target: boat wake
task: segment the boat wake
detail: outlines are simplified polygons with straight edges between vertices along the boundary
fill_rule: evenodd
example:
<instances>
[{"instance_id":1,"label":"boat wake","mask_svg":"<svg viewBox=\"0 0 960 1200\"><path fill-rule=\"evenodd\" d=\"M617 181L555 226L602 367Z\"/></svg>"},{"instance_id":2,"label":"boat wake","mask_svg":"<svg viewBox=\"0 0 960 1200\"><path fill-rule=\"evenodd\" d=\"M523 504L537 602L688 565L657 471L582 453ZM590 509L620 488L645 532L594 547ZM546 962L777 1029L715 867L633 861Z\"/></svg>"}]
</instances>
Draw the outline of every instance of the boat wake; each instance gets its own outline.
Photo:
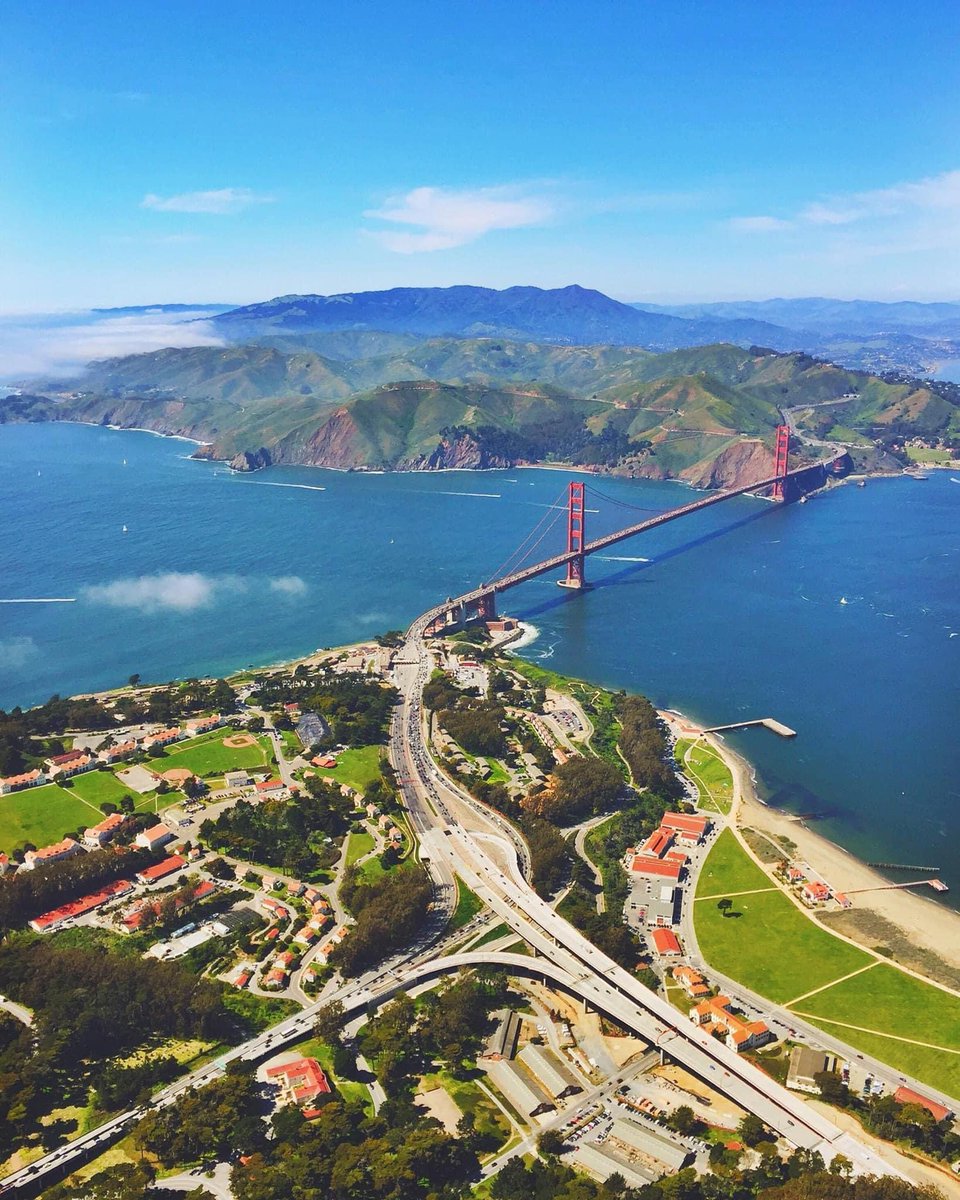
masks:
<instances>
[{"instance_id":1,"label":"boat wake","mask_svg":"<svg viewBox=\"0 0 960 1200\"><path fill-rule=\"evenodd\" d=\"M268 486L280 488L288 488L305 490L322 491L327 490L324 486L295 483L287 483L258 480L246 480L245 486Z\"/></svg>"}]
</instances>

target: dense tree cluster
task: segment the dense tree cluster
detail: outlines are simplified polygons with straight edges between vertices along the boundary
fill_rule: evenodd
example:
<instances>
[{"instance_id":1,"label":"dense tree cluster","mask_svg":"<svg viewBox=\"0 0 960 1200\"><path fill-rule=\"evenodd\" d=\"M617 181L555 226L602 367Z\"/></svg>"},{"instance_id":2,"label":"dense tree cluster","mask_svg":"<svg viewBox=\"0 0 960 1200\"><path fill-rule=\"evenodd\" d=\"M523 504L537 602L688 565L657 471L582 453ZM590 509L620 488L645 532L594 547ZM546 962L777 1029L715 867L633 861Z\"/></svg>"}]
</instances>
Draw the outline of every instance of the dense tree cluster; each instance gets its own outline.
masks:
<instances>
[{"instance_id":1,"label":"dense tree cluster","mask_svg":"<svg viewBox=\"0 0 960 1200\"><path fill-rule=\"evenodd\" d=\"M905 1141L931 1155L951 1162L960 1158L960 1132L955 1131L951 1118L938 1122L928 1109L915 1103L900 1103L892 1096L872 1096L865 1099L853 1093L837 1074L823 1071L815 1077L823 1098L833 1104L854 1111L865 1127L877 1136L893 1142Z\"/></svg>"},{"instance_id":2,"label":"dense tree cluster","mask_svg":"<svg viewBox=\"0 0 960 1200\"><path fill-rule=\"evenodd\" d=\"M619 742L620 749L629 766L637 788L647 788L666 798L675 798L681 794L682 789L669 755L669 743L663 724L649 700L642 696L632 695L622 698L619 715L622 726Z\"/></svg>"},{"instance_id":3,"label":"dense tree cluster","mask_svg":"<svg viewBox=\"0 0 960 1200\"><path fill-rule=\"evenodd\" d=\"M408 864L389 873L375 883L364 883L361 874L354 867L346 872L340 890L342 900L358 919L348 936L331 952L330 961L347 977L356 975L396 949L408 945L425 923L433 892L429 877L420 865Z\"/></svg>"},{"instance_id":4,"label":"dense tree cluster","mask_svg":"<svg viewBox=\"0 0 960 1200\"><path fill-rule=\"evenodd\" d=\"M135 1130L135 1138L139 1145L153 1154L165 1166L198 1162L213 1163L229 1159L239 1153L248 1153L264 1145L267 1131L262 1119L260 1089L254 1075L232 1069L200 1090L191 1090L181 1097L175 1106L150 1112Z\"/></svg>"},{"instance_id":5,"label":"dense tree cluster","mask_svg":"<svg viewBox=\"0 0 960 1200\"><path fill-rule=\"evenodd\" d=\"M214 820L205 820L199 831L202 840L220 852L240 859L270 866L294 875L309 875L318 869L329 856L322 839L326 836L334 839L342 837L348 829L353 803L341 794L339 787L312 776L305 785L305 790L287 800L262 801L258 803L241 800Z\"/></svg>"},{"instance_id":6,"label":"dense tree cluster","mask_svg":"<svg viewBox=\"0 0 960 1200\"><path fill-rule=\"evenodd\" d=\"M163 1187L155 1182L155 1172L147 1161L136 1163L124 1162L98 1172L83 1182L83 1200L184 1200L182 1192ZM44 1200L77 1200L77 1189L73 1183L63 1183L45 1191Z\"/></svg>"},{"instance_id":7,"label":"dense tree cluster","mask_svg":"<svg viewBox=\"0 0 960 1200\"><path fill-rule=\"evenodd\" d=\"M113 1099L145 1085L146 1072L137 1080L108 1071L105 1056L121 1057L151 1037L197 1037L215 1040L234 1039L242 1033L236 1020L222 1004L223 985L200 979L182 966L111 951L101 944L73 944L30 934L10 935L0 949L0 992L34 1011L33 1027L0 1025L0 1138L9 1151L37 1127L37 1120L47 1112L54 1096L57 1107L72 1103L86 1104L88 1086L103 1087L103 1099Z\"/></svg>"},{"instance_id":8,"label":"dense tree cluster","mask_svg":"<svg viewBox=\"0 0 960 1200\"><path fill-rule=\"evenodd\" d=\"M478 1172L477 1159L464 1140L448 1136L434 1119L424 1117L421 1109L412 1109L408 1120L397 1120L396 1109L367 1118L361 1106L334 1102L326 1104L317 1118L306 1124L297 1113L280 1114L273 1120L276 1138L244 1165L234 1168L231 1181L235 1200L313 1200L317 1197L328 1197L332 1200L426 1200L426 1196L454 1198L466 1195Z\"/></svg>"},{"instance_id":9,"label":"dense tree cluster","mask_svg":"<svg viewBox=\"0 0 960 1200\"><path fill-rule=\"evenodd\" d=\"M580 887L574 886L560 909L561 915L567 919L596 946L621 966L631 971L635 970L642 949L634 933L625 926L615 910L597 913L595 896Z\"/></svg>"},{"instance_id":10,"label":"dense tree cluster","mask_svg":"<svg viewBox=\"0 0 960 1200\"><path fill-rule=\"evenodd\" d=\"M822 1158L816 1153L797 1151L785 1162L775 1155L764 1156L756 1169L741 1170L734 1164L715 1163L713 1173L699 1176L690 1167L639 1188L628 1188L622 1176L612 1175L602 1185L564 1165L553 1157L526 1165L523 1159L512 1158L490 1183L491 1200L749 1200L760 1195L765 1200L942 1200L942 1194L931 1186L919 1186L891 1177L876 1178L868 1176L849 1177L842 1162L825 1171Z\"/></svg>"},{"instance_id":11,"label":"dense tree cluster","mask_svg":"<svg viewBox=\"0 0 960 1200\"><path fill-rule=\"evenodd\" d=\"M0 880L0 929L16 928L41 913L60 906L117 879L131 877L146 866L158 861L159 855L153 851L132 847L94 851L16 873Z\"/></svg>"},{"instance_id":12,"label":"dense tree cluster","mask_svg":"<svg viewBox=\"0 0 960 1200\"><path fill-rule=\"evenodd\" d=\"M530 850L531 862L531 882L538 895L544 898L552 896L566 881L570 871L572 860L566 840L549 821L533 817L525 817L521 823L521 828Z\"/></svg>"},{"instance_id":13,"label":"dense tree cluster","mask_svg":"<svg viewBox=\"0 0 960 1200\"><path fill-rule=\"evenodd\" d=\"M281 708L284 703L296 702L303 709L318 713L324 720L330 733L317 743L322 749L335 744L350 745L382 744L390 716L399 696L395 688L384 685L378 678L356 673L336 673L325 668L314 671L301 665L291 674L279 673L259 678L255 699L265 708Z\"/></svg>"},{"instance_id":14,"label":"dense tree cluster","mask_svg":"<svg viewBox=\"0 0 960 1200\"><path fill-rule=\"evenodd\" d=\"M619 771L610 763L600 758L575 755L553 770L553 801L547 815L557 824L570 824L607 811L613 808L619 796L625 791L623 779Z\"/></svg>"},{"instance_id":15,"label":"dense tree cluster","mask_svg":"<svg viewBox=\"0 0 960 1200\"><path fill-rule=\"evenodd\" d=\"M468 754L502 756L506 751L506 740L501 725L505 719L505 710L499 705L483 700L463 697L458 707L440 710L438 719L445 730Z\"/></svg>"}]
</instances>

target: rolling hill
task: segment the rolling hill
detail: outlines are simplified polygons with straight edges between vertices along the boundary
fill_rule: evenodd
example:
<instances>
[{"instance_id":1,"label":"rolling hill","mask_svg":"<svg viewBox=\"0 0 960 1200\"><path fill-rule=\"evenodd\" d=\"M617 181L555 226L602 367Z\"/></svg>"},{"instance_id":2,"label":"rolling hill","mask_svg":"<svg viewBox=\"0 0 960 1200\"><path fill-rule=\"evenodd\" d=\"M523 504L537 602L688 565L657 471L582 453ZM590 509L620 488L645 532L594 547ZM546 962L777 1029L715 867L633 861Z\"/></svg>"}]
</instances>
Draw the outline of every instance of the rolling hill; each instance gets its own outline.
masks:
<instances>
[{"instance_id":1,"label":"rolling hill","mask_svg":"<svg viewBox=\"0 0 960 1200\"><path fill-rule=\"evenodd\" d=\"M960 435L960 407L945 396L914 382L890 383L798 354L780 354L723 344L680 349L658 354L637 347L562 345L493 338L420 338L407 335L333 332L313 335L332 354L265 343L163 350L95 363L77 380L42 382L0 401L0 421L76 420L180 434L205 443L196 453L249 471L275 462L362 470L488 467L555 461L654 477L680 477L705 486L745 482L766 472L774 429L786 408L814 442L873 447L867 435L889 440L913 431L931 437Z\"/></svg>"}]
</instances>

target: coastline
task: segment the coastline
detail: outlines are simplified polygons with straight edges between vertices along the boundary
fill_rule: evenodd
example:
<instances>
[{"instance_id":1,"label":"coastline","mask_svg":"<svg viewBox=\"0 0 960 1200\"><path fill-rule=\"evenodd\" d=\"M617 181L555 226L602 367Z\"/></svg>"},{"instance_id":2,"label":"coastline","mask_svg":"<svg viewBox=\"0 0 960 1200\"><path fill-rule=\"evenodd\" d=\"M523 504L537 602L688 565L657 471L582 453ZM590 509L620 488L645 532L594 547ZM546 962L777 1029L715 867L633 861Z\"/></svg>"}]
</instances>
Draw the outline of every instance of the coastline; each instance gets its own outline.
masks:
<instances>
[{"instance_id":1,"label":"coastline","mask_svg":"<svg viewBox=\"0 0 960 1200\"><path fill-rule=\"evenodd\" d=\"M733 776L735 798L730 820L740 829L749 828L777 839L788 838L796 847L791 856L805 863L836 890L853 896L853 907L847 911L871 913L894 926L911 945L936 956L956 970L960 970L960 913L913 889L893 887L890 880L846 849L789 814L765 804L757 792L752 764L716 735L705 734L702 727L678 711L661 712L673 732L684 737L701 737L727 764ZM842 935L873 949L879 937L844 928ZM832 925L822 922L825 928L838 932Z\"/></svg>"}]
</instances>

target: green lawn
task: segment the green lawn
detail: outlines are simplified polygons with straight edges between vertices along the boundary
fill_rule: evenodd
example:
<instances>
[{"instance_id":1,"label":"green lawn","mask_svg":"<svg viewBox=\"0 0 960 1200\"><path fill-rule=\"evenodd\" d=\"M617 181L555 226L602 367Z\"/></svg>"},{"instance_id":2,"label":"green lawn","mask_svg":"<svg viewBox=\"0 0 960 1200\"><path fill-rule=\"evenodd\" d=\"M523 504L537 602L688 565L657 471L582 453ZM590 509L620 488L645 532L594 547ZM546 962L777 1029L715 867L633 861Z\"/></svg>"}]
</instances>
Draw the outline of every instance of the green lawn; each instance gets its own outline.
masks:
<instances>
[{"instance_id":1,"label":"green lawn","mask_svg":"<svg viewBox=\"0 0 960 1200\"><path fill-rule=\"evenodd\" d=\"M906 453L911 462L918 463L927 463L937 465L950 465L957 461L950 451L907 446Z\"/></svg>"},{"instance_id":2,"label":"green lawn","mask_svg":"<svg viewBox=\"0 0 960 1200\"><path fill-rule=\"evenodd\" d=\"M103 819L98 809L87 803L71 790L64 790L53 783L0 797L0 847L8 852L28 841L40 847L60 840L65 832L82 829Z\"/></svg>"},{"instance_id":3,"label":"green lawn","mask_svg":"<svg viewBox=\"0 0 960 1200\"><path fill-rule=\"evenodd\" d=\"M380 748L375 745L347 749L338 755L338 766L332 769L314 768L319 776L340 783L344 783L362 793L371 784L380 777Z\"/></svg>"},{"instance_id":4,"label":"green lawn","mask_svg":"<svg viewBox=\"0 0 960 1200\"><path fill-rule=\"evenodd\" d=\"M457 930L467 924L483 907L483 903L480 899L458 876L456 879L458 896L457 904L449 924L450 930Z\"/></svg>"},{"instance_id":5,"label":"green lawn","mask_svg":"<svg viewBox=\"0 0 960 1200\"><path fill-rule=\"evenodd\" d=\"M795 1010L822 1024L827 1031L955 1097L960 1097L960 998L906 974L889 964L882 963L864 974L837 984L796 1005ZM935 1050L828 1024L831 1020L944 1048Z\"/></svg>"},{"instance_id":6,"label":"green lawn","mask_svg":"<svg viewBox=\"0 0 960 1200\"><path fill-rule=\"evenodd\" d=\"M346 862L348 866L353 865L359 859L371 851L377 843L372 834L365 832L350 834L347 847Z\"/></svg>"},{"instance_id":7,"label":"green lawn","mask_svg":"<svg viewBox=\"0 0 960 1200\"><path fill-rule=\"evenodd\" d=\"M872 956L841 941L808 919L779 889L738 896L734 893L773 886L769 878L749 858L729 830L724 830L709 854L697 889L698 896L731 895L733 904L726 916L712 899L701 899L693 905L697 939L706 962L751 989L781 1004L871 963Z\"/></svg>"},{"instance_id":8,"label":"green lawn","mask_svg":"<svg viewBox=\"0 0 960 1200\"><path fill-rule=\"evenodd\" d=\"M279 736L286 756L292 758L300 754L303 748L301 740L295 731L283 729L278 731Z\"/></svg>"},{"instance_id":9,"label":"green lawn","mask_svg":"<svg viewBox=\"0 0 960 1200\"><path fill-rule=\"evenodd\" d=\"M150 760L149 767L161 773L170 768L185 768L200 776L218 775L230 770L245 769L262 766L269 761L264 738L258 738L256 745L232 748L223 745L223 739L238 731L225 727L208 734L168 747L163 758Z\"/></svg>"},{"instance_id":10,"label":"green lawn","mask_svg":"<svg viewBox=\"0 0 960 1200\"><path fill-rule=\"evenodd\" d=\"M695 744L688 740L678 740L676 747L676 759L681 769L699 789L699 805L707 810L711 810L726 814L730 812L733 796L733 780L731 772L721 757L708 744L701 742Z\"/></svg>"},{"instance_id":11,"label":"green lawn","mask_svg":"<svg viewBox=\"0 0 960 1200\"><path fill-rule=\"evenodd\" d=\"M885 962L870 967L876 957L833 936L803 913L779 889L738 896L733 893L771 885L769 879L747 856L728 829L723 832L708 856L697 890L698 897L730 894L734 916L724 916L714 899L698 899L693 908L697 938L706 963L777 1003L791 1003L792 1009L850 1045L954 1096L960 1097L960 1053L949 1053L960 1048L960 998L913 977ZM894 1038L930 1043L920 1047ZM819 988L825 989L805 999L799 998ZM844 977L869 966L858 975Z\"/></svg>"},{"instance_id":12,"label":"green lawn","mask_svg":"<svg viewBox=\"0 0 960 1200\"><path fill-rule=\"evenodd\" d=\"M121 784L112 771L98 770L75 776L72 781L73 785L72 791L90 803L98 807L105 802L112 802L118 806L123 796L128 795L137 800L138 794Z\"/></svg>"},{"instance_id":13,"label":"green lawn","mask_svg":"<svg viewBox=\"0 0 960 1200\"><path fill-rule=\"evenodd\" d=\"M697 897L729 894L757 889L775 887L774 883L759 866L755 864L743 850L730 830L726 829L721 832L709 854L699 877L696 892Z\"/></svg>"},{"instance_id":14,"label":"green lawn","mask_svg":"<svg viewBox=\"0 0 960 1200\"><path fill-rule=\"evenodd\" d=\"M471 944L471 950L476 950L489 943L497 940L510 932L510 927L505 923L502 922L489 930L481 937Z\"/></svg>"}]
</instances>

